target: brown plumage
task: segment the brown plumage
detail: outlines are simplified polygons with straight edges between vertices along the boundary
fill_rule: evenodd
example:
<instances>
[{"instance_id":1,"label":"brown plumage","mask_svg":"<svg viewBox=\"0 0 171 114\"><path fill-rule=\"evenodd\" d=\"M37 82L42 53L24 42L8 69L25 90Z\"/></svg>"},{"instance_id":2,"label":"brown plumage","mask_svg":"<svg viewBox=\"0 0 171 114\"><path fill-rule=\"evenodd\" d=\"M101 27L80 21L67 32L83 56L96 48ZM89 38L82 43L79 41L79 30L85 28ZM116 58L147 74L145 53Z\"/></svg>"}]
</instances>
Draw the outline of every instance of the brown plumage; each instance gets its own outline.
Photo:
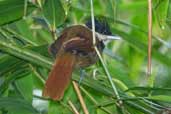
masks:
<instances>
[{"instance_id":1,"label":"brown plumage","mask_svg":"<svg viewBox=\"0 0 171 114\"><path fill-rule=\"evenodd\" d=\"M45 87L43 93L44 96L48 96L54 100L60 100L63 96L64 92L68 85L70 81L72 73L74 69L80 67L85 67L94 64L98 59L98 57L93 47L93 44L92 31L86 27L85 27L81 25L77 25L65 29L57 40L51 45L49 49L50 53L56 57L55 63L52 69L46 82ZM103 43L96 38L97 42L97 47L98 47L100 51L104 48Z\"/></svg>"},{"instance_id":2,"label":"brown plumage","mask_svg":"<svg viewBox=\"0 0 171 114\"><path fill-rule=\"evenodd\" d=\"M46 80L46 84L43 94L44 96L48 96L54 100L60 100L62 97L64 93L64 91L69 83L70 82L70 78L74 67L75 61L75 55L73 55L69 53L64 53L66 54L61 54L57 57L54 65L50 73L47 82Z\"/></svg>"}]
</instances>

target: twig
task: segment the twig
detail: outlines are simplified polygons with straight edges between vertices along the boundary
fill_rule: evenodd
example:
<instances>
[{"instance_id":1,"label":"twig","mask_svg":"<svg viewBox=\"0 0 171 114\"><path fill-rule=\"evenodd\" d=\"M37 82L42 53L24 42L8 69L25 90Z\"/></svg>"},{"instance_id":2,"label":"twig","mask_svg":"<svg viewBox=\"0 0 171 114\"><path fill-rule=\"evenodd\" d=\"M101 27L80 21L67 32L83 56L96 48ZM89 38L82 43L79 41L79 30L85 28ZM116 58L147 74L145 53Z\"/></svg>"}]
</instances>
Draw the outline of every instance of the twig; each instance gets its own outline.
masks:
<instances>
[{"instance_id":1,"label":"twig","mask_svg":"<svg viewBox=\"0 0 171 114\"><path fill-rule=\"evenodd\" d=\"M151 58L152 44L152 0L148 0L148 61L147 72L147 76L150 76L152 72L151 69Z\"/></svg>"},{"instance_id":2,"label":"twig","mask_svg":"<svg viewBox=\"0 0 171 114\"><path fill-rule=\"evenodd\" d=\"M69 105L72 109L74 113L75 114L79 114L79 113L73 103L69 100L68 103Z\"/></svg>"},{"instance_id":3,"label":"twig","mask_svg":"<svg viewBox=\"0 0 171 114\"><path fill-rule=\"evenodd\" d=\"M88 110L85 104L84 100L82 96L79 88L77 83L73 81L72 81L74 88L78 97L84 112L84 114L89 114Z\"/></svg>"}]
</instances>

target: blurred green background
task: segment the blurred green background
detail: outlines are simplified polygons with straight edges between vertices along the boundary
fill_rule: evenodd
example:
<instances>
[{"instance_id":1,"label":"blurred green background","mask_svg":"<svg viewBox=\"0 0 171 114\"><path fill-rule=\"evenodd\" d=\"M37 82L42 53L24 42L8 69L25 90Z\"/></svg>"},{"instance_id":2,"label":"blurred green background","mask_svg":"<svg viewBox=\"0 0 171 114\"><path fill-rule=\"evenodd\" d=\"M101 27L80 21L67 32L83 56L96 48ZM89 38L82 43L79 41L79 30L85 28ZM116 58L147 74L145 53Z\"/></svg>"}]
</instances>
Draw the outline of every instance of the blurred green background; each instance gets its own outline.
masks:
<instances>
[{"instance_id":1,"label":"blurred green background","mask_svg":"<svg viewBox=\"0 0 171 114\"><path fill-rule=\"evenodd\" d=\"M94 11L95 17L102 17L109 23L112 33L121 37L123 40L112 41L108 43L102 55L105 62L123 102L122 106L119 105L107 78L102 65L100 61L91 67L85 68L86 76L80 84L80 88L87 107L90 114L168 114L171 107L171 52L171 0L153 0L152 6L153 10L153 23L152 58L152 74L150 77L146 77L147 63L148 27L148 5L147 0L93 0ZM61 31L65 28L77 24L84 24L87 18L91 16L90 0L0 0L0 114L74 114L68 103L69 99L73 103L79 112L82 114L84 113L71 83L62 101L56 102L42 97L41 93L54 59L48 52L49 45L54 41L52 32L56 32L55 36L59 36ZM73 80L80 81L79 70L75 70L72 76Z\"/></svg>"}]
</instances>

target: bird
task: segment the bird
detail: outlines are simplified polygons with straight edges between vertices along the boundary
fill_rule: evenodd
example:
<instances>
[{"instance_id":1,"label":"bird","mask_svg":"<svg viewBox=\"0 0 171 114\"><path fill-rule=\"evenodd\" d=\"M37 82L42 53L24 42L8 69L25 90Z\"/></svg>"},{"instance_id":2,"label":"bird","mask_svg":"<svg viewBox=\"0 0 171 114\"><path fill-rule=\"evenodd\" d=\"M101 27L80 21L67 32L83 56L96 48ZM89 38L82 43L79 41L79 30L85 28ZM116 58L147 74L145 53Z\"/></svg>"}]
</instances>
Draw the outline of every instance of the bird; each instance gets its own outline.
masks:
<instances>
[{"instance_id":1,"label":"bird","mask_svg":"<svg viewBox=\"0 0 171 114\"><path fill-rule=\"evenodd\" d=\"M45 86L43 92L43 96L48 97L49 97L53 100L58 101L62 99L64 95L64 93L68 86L70 82L72 75L72 73L75 69L88 67L89 66L95 64L99 59L94 48L93 42L92 29L92 22L90 18L85 24L86 25L75 25L68 27L64 29L59 37L51 44L49 48L49 52L55 57L55 61L53 66L46 81ZM96 19L94 20L95 24L95 32L98 34L108 35L112 35L108 23L105 21ZM96 35L96 44L95 44L100 52L102 52L105 46L104 45L103 41L99 39L99 35Z\"/></svg>"}]
</instances>

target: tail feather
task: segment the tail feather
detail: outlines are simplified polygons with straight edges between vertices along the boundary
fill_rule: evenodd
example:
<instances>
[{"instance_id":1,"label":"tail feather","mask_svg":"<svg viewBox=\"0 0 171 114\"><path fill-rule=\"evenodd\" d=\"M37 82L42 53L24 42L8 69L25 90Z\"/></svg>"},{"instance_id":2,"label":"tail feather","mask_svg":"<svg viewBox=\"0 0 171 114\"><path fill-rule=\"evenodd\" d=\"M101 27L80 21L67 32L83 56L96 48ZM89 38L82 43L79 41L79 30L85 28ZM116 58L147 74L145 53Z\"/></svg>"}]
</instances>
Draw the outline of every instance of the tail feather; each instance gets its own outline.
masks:
<instances>
[{"instance_id":1,"label":"tail feather","mask_svg":"<svg viewBox=\"0 0 171 114\"><path fill-rule=\"evenodd\" d=\"M55 62L55 63L52 69L46 82L45 87L43 92L43 96L48 96L54 100L60 100L63 96L64 92L68 85L70 81L71 77L75 62L75 55L73 55L69 53L65 53L61 55L58 55Z\"/></svg>"}]
</instances>

